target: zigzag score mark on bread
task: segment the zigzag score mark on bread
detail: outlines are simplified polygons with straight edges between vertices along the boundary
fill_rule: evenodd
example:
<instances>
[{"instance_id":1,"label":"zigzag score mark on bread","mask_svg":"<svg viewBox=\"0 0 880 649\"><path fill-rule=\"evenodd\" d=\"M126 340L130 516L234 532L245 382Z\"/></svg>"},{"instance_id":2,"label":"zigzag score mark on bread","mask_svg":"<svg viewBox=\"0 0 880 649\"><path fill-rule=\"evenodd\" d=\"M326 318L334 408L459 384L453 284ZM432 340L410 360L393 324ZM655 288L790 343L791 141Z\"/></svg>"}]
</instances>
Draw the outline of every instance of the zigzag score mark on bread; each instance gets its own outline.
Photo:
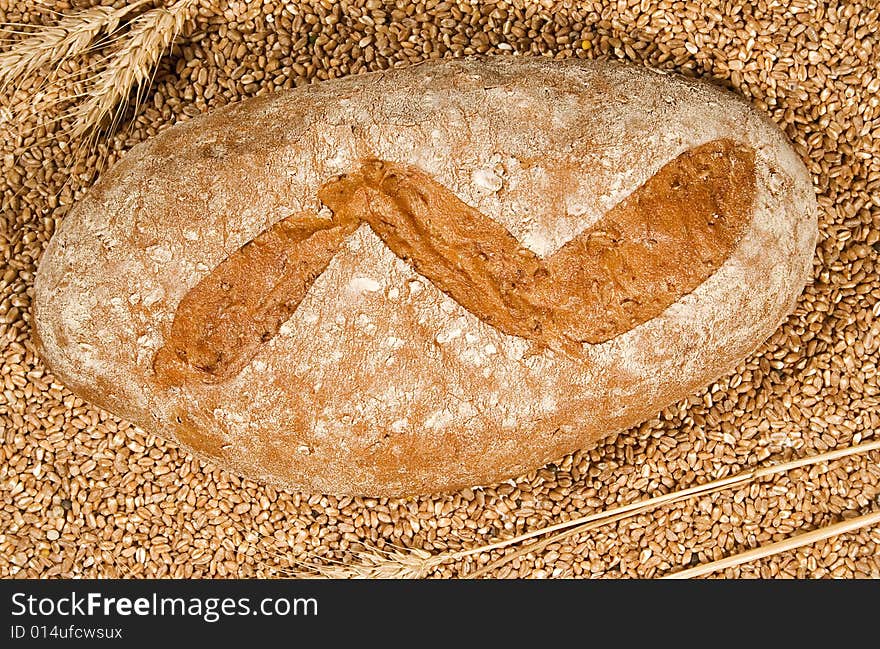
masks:
<instances>
[{"instance_id":1,"label":"zigzag score mark on bread","mask_svg":"<svg viewBox=\"0 0 880 649\"><path fill-rule=\"evenodd\" d=\"M526 338L538 346L577 355L583 343L602 343L659 315L667 307L696 288L722 265L743 235L752 211L755 188L754 149L720 138L681 153L590 227L544 259L525 247L500 224L458 199L452 192L416 167L379 160L365 160L357 171L327 181L317 195L333 214L329 220L304 212L279 221L225 259L185 295L176 311L169 336L152 364L160 382L167 386L193 381L216 384L236 376L294 312L314 281L326 268L346 238L365 222L395 254L470 312L505 334Z\"/></svg>"}]
</instances>

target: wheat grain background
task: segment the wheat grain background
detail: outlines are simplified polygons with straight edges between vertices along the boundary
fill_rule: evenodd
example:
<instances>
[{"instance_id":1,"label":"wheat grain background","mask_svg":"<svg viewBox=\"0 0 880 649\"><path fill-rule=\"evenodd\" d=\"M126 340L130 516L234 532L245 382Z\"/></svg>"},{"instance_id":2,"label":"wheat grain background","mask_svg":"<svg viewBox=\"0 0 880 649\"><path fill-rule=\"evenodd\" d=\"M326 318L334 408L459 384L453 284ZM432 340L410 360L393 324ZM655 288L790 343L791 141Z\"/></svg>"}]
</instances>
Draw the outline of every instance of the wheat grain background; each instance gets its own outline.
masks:
<instances>
[{"instance_id":1,"label":"wheat grain background","mask_svg":"<svg viewBox=\"0 0 880 649\"><path fill-rule=\"evenodd\" d=\"M0 472L0 577L269 577L289 575L306 565L345 566L400 547L458 558L429 564L428 577L466 576L480 570L489 577L657 577L768 545L771 555L711 572L714 577L880 577L880 528L873 517L864 526L795 548L771 546L792 536L875 513L880 505L880 453L877 449L761 475L727 488L641 509L537 546L524 544L466 555L469 550L566 520L592 515L766 466L878 440L880 395L877 371L880 343L880 50L878 3L795 0L783 2L632 0L589 2L446 2L195 0L127 2L62 0L0 0L0 22L7 25L0 56ZM435 57L475 53L622 59L707 78L750 99L784 128L809 168L819 197L821 234L812 279L794 313L768 342L730 374L642 425L510 482L443 495L405 499L339 498L282 491L231 476L81 401L52 378L35 355L30 339L30 303L35 267L45 243L75 201L122 152L165 127L243 97Z\"/></svg>"}]
</instances>

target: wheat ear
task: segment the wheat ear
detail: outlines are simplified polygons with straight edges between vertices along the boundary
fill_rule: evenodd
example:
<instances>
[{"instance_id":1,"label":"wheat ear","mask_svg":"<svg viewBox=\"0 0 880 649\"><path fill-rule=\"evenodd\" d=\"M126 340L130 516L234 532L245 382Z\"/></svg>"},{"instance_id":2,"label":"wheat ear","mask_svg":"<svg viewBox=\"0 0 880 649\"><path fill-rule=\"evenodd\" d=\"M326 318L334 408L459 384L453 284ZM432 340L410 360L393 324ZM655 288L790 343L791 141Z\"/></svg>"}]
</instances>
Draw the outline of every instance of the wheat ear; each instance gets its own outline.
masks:
<instances>
[{"instance_id":1,"label":"wheat ear","mask_svg":"<svg viewBox=\"0 0 880 649\"><path fill-rule=\"evenodd\" d=\"M120 46L105 57L99 71L90 79L87 99L74 110L74 136L79 137L101 126L109 116L113 116L113 125L119 118L121 110L120 104L135 86L140 86L151 77L157 63L182 29L186 20L199 0L180 0L167 8L157 8L143 13L130 22L130 28Z\"/></svg>"},{"instance_id":2,"label":"wheat ear","mask_svg":"<svg viewBox=\"0 0 880 649\"><path fill-rule=\"evenodd\" d=\"M123 18L151 0L139 0L118 9L111 7L95 7L64 17L55 25L43 28L14 43L11 48L0 54L0 92L4 92L9 83L26 78L43 67L50 66L57 69L67 59L87 51L99 34L112 34L118 27ZM0 31L11 32L10 25L0 26Z\"/></svg>"}]
</instances>

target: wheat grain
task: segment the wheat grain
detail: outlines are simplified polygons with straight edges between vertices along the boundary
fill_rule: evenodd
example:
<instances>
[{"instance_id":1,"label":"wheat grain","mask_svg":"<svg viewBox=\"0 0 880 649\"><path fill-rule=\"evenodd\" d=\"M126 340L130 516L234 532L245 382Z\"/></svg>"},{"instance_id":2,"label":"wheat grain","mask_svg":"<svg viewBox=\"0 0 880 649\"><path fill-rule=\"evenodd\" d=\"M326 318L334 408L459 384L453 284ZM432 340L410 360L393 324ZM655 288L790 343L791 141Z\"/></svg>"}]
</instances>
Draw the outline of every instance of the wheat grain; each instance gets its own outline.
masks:
<instances>
[{"instance_id":1,"label":"wheat grain","mask_svg":"<svg viewBox=\"0 0 880 649\"><path fill-rule=\"evenodd\" d=\"M777 457L807 456L877 438L880 427L878 356L880 348L880 169L880 88L877 2L827 0L817 12L804 0L789 3L649 0L537 3L460 0L407 2L301 0L297 2L201 0L191 35L169 54L169 67L125 131L99 138L93 150L70 138L69 121L53 121L67 104L11 114L27 97L0 92L0 480L0 578L279 576L296 556L349 564L361 547L411 546L436 554L459 551L595 511L608 510L682 486L711 481ZM97 177L97 169L172 123L244 98L329 78L473 52L636 61L709 79L735 89L770 116L790 136L814 179L822 211L814 277L794 313L760 349L728 375L647 423L502 484L407 499L343 498L295 493L236 479L74 397L45 371L31 343L30 298L37 259L69 208ZM826 465L811 465L714 495L673 503L553 543L504 563L486 577L649 578L714 560L876 508L880 494L880 468L876 451ZM717 571L717 577L880 578L880 541L875 528ZM87 4L60 0L0 0L3 19L34 24L62 20L49 12ZM82 69L110 50L70 57L52 81L54 97L68 97L90 90ZM503 555L495 552L438 565L429 576L443 578L466 575ZM123 23L108 43L100 34L93 46L119 48L128 34Z\"/></svg>"},{"instance_id":2,"label":"wheat grain","mask_svg":"<svg viewBox=\"0 0 880 649\"><path fill-rule=\"evenodd\" d=\"M831 461L880 449L880 441L876 441L760 468L671 493L563 522L494 543L463 551L433 555L422 550L402 548L387 553L372 547L356 555L360 562L340 565L309 562L299 562L307 571L330 578L422 578L434 568L448 561L453 561L522 543L540 536L548 537L537 543L520 549L469 574L470 578L480 577L529 552L535 552L572 535L584 532L647 512L662 505L680 502L697 496L710 494L804 466ZM295 576L302 577L309 573L295 572Z\"/></svg>"},{"instance_id":3,"label":"wheat grain","mask_svg":"<svg viewBox=\"0 0 880 649\"><path fill-rule=\"evenodd\" d=\"M737 566L759 559L821 541L845 533L880 524L880 511L867 514L804 533L770 544L756 548L716 561L663 576L662 579L688 579L707 575L713 572Z\"/></svg>"}]
</instances>

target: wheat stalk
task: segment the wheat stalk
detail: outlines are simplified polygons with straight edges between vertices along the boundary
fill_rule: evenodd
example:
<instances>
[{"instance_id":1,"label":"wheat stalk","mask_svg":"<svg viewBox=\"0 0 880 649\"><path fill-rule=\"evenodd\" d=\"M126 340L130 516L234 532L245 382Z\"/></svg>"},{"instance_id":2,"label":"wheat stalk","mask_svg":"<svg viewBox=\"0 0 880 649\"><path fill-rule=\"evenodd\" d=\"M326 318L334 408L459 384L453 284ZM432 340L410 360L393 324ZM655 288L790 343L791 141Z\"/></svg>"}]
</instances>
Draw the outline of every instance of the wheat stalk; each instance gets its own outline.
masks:
<instances>
[{"instance_id":1,"label":"wheat stalk","mask_svg":"<svg viewBox=\"0 0 880 649\"><path fill-rule=\"evenodd\" d=\"M0 93L5 92L7 85L17 79L24 79L43 67L50 66L56 69L66 60L88 50L98 35L102 33L109 35L115 32L123 18L151 0L140 0L120 8L98 6L62 18L56 25L43 28L18 41L7 51L0 53ZM14 34L13 25L7 24L0 27L0 31Z\"/></svg>"},{"instance_id":2,"label":"wheat stalk","mask_svg":"<svg viewBox=\"0 0 880 649\"><path fill-rule=\"evenodd\" d=\"M101 126L109 116L113 116L111 124L115 125L121 115L121 103L135 86L142 87L145 81L151 77L157 63L182 29L187 18L198 0L180 0L170 7L153 9L137 16L130 24L130 29L121 45L103 59L100 71L89 80L87 99L74 110L74 137L79 137Z\"/></svg>"},{"instance_id":3,"label":"wheat stalk","mask_svg":"<svg viewBox=\"0 0 880 649\"><path fill-rule=\"evenodd\" d=\"M801 547L845 533L871 526L880 523L880 511L842 521L816 530L797 535L763 546L712 562L663 576L662 579L688 579L707 575L713 572L777 554L789 550Z\"/></svg>"},{"instance_id":4,"label":"wheat stalk","mask_svg":"<svg viewBox=\"0 0 880 649\"><path fill-rule=\"evenodd\" d=\"M700 495L706 495L737 486L741 486L762 478L785 472L796 468L880 449L880 440L747 471L729 477L552 525L504 540L472 549L433 555L421 549L396 548L389 551L369 546L357 554L358 562L346 564L341 562L321 563L306 561L295 562L303 569L286 572L289 576L300 578L324 577L337 579L354 578L387 578L400 579L425 577L433 569L444 563L511 546L542 536L548 537L539 542L522 548L482 567L466 577L476 578L494 570L518 557L541 549L564 538L643 513L662 505L675 503Z\"/></svg>"}]
</instances>

